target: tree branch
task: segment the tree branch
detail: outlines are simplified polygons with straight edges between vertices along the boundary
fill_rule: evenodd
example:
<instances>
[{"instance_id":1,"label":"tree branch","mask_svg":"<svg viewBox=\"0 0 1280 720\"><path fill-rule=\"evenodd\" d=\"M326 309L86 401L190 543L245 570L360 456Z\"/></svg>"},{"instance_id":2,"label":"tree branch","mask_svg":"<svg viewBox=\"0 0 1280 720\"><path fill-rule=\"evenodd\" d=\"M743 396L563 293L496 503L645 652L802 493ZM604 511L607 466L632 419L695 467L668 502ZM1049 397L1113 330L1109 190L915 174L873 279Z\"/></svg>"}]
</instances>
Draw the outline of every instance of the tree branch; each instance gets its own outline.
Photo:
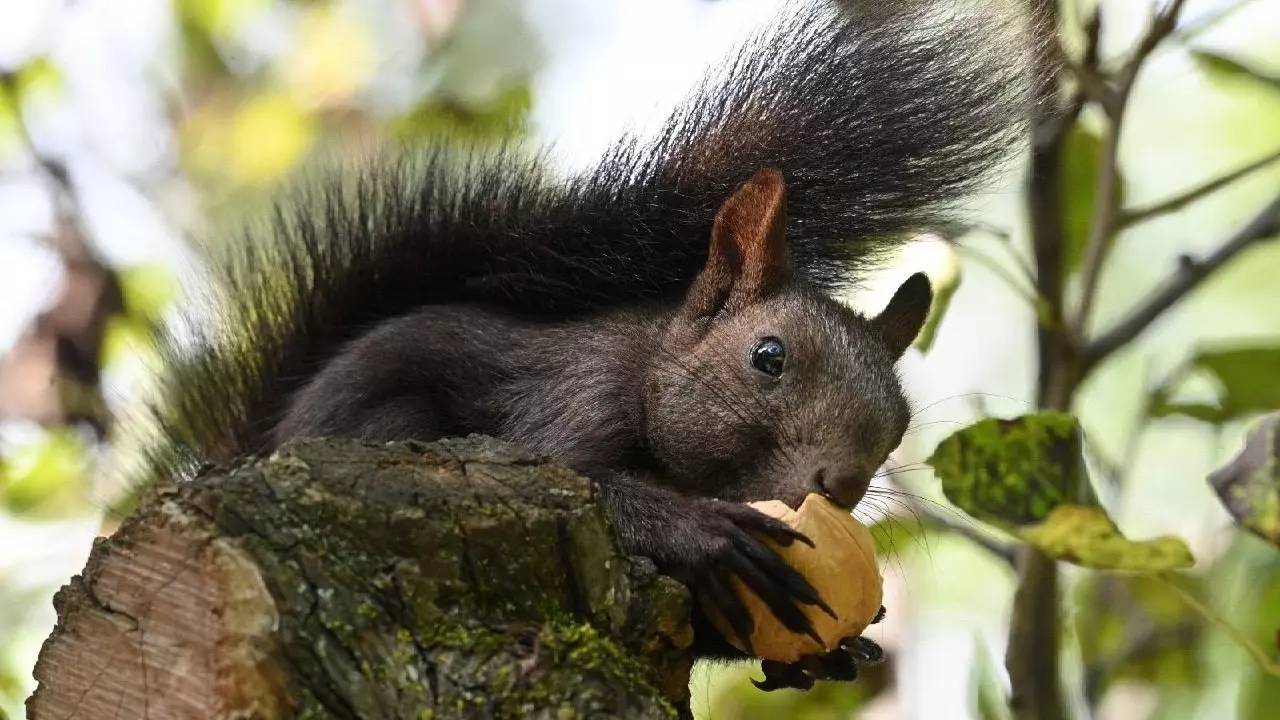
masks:
<instances>
[{"instance_id":1,"label":"tree branch","mask_svg":"<svg viewBox=\"0 0 1280 720\"><path fill-rule=\"evenodd\" d=\"M1064 281L1062 203L1062 162L1066 132L1075 121L1084 103L1080 91L1067 95L1062 88L1059 65L1052 58L1042 57L1034 69L1038 83L1037 112L1034 123L1027 201L1035 263L1037 295L1045 299L1051 323L1037 322L1037 395L1042 406L1047 398L1056 398L1068 389L1076 346L1063 321ZM1010 617L1010 630L1005 660L1011 683L1010 709L1018 720L1062 720L1063 704L1058 666L1060 630L1056 566L1035 549L1026 550L1019 572L1018 587ZM1028 0L1039 25L1052 32L1059 32L1058 0Z\"/></svg>"},{"instance_id":2,"label":"tree branch","mask_svg":"<svg viewBox=\"0 0 1280 720\"><path fill-rule=\"evenodd\" d=\"M1270 154L1203 184L1189 189L1166 199L1144 207L1122 211L1118 223L1118 228L1123 228L1143 222L1157 216L1177 211L1185 206L1267 166L1280 160L1280 149Z\"/></svg>"},{"instance_id":3,"label":"tree branch","mask_svg":"<svg viewBox=\"0 0 1280 720\"><path fill-rule=\"evenodd\" d=\"M1142 303L1126 318L1088 344L1082 354L1085 368L1092 367L1138 336L1166 311L1196 288L1202 282L1241 252L1255 243L1280 234L1280 197L1277 197L1234 235L1209 256L1199 262L1186 257L1174 277Z\"/></svg>"},{"instance_id":4,"label":"tree branch","mask_svg":"<svg viewBox=\"0 0 1280 720\"><path fill-rule=\"evenodd\" d=\"M311 440L290 443L271 456L184 482L157 486L114 536L95 545L86 565L55 597L59 625L44 644L33 674L40 686L27 703L27 717L36 720L79 718L231 718L355 717L394 720L493 717L564 717L689 718L690 598L683 586L658 574L651 563L621 555L600 499L588 480L515 447L475 436L427 444L407 442L377 446L344 440Z\"/></svg>"},{"instance_id":5,"label":"tree branch","mask_svg":"<svg viewBox=\"0 0 1280 720\"><path fill-rule=\"evenodd\" d=\"M1105 135L1094 196L1092 222L1086 245L1081 273L1081 291L1079 307L1068 327L1076 337L1083 337L1097 292L1103 262L1118 230L1121 211L1117 197L1119 182L1118 153L1120 140L1127 109L1136 79L1145 61L1164 38L1173 32L1186 0L1173 0L1164 11L1158 13L1118 75L1114 95L1103 106L1111 121Z\"/></svg>"}]
</instances>

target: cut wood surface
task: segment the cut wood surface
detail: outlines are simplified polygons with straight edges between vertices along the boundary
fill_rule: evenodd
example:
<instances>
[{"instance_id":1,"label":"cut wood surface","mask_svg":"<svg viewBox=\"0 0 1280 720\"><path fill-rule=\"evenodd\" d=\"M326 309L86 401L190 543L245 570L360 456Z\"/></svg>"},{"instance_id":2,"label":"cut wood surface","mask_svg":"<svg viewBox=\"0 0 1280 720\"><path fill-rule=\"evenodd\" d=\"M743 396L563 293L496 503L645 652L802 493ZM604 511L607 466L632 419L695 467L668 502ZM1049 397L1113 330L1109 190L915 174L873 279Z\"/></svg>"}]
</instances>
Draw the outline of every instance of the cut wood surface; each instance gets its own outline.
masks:
<instances>
[{"instance_id":1,"label":"cut wood surface","mask_svg":"<svg viewBox=\"0 0 1280 720\"><path fill-rule=\"evenodd\" d=\"M113 536L97 543L85 568L54 598L59 622L42 650L35 672L39 687L26 706L36 720L247 718L651 718L688 716L689 600L683 586L657 574L649 562L619 554L604 510L587 481L559 466L487 438L469 438L428 444L400 443L383 446L332 440L294 442L269 458L153 490Z\"/></svg>"}]
</instances>

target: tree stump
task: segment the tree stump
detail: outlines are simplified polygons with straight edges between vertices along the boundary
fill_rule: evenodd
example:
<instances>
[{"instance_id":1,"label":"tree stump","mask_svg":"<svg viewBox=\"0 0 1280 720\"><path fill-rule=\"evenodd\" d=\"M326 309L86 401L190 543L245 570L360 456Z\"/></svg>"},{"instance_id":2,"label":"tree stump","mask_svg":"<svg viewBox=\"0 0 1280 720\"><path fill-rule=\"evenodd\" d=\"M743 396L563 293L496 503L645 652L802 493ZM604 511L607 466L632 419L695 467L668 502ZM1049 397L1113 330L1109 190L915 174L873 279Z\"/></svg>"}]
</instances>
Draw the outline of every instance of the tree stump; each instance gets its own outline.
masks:
<instances>
[{"instance_id":1,"label":"tree stump","mask_svg":"<svg viewBox=\"0 0 1280 720\"><path fill-rule=\"evenodd\" d=\"M111 538L98 540L85 569L54 597L59 622L42 649L35 672L39 688L26 704L34 720L274 718L648 718L688 716L689 602L685 587L656 573L650 562L620 555L605 512L588 481L557 465L496 441L475 437L427 444L405 442L379 446L350 441L318 440L291 443L269 458L153 489Z\"/></svg>"}]
</instances>

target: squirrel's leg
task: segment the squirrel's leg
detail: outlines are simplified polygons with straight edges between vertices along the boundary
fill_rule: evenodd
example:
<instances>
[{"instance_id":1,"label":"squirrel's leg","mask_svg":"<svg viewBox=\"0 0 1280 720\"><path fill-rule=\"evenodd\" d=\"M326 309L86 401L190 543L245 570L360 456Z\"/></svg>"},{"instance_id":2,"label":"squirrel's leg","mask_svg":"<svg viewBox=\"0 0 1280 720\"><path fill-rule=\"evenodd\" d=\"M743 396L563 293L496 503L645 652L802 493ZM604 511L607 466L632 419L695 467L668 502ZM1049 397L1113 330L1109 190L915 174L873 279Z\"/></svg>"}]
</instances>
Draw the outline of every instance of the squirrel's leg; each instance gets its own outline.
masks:
<instances>
[{"instance_id":1,"label":"squirrel's leg","mask_svg":"<svg viewBox=\"0 0 1280 720\"><path fill-rule=\"evenodd\" d=\"M627 553L652 558L660 571L688 585L695 595L713 601L745 646L750 649L751 617L733 589L729 579L735 574L767 604L781 622L792 631L814 635L813 627L799 605L815 605L831 613L814 588L756 535L763 535L784 546L797 540L811 544L808 538L784 523L742 504L677 494L670 490L644 484L635 478L621 473L588 473L596 479L609 506L620 542ZM743 657L704 621L695 617L695 651L710 657Z\"/></svg>"}]
</instances>

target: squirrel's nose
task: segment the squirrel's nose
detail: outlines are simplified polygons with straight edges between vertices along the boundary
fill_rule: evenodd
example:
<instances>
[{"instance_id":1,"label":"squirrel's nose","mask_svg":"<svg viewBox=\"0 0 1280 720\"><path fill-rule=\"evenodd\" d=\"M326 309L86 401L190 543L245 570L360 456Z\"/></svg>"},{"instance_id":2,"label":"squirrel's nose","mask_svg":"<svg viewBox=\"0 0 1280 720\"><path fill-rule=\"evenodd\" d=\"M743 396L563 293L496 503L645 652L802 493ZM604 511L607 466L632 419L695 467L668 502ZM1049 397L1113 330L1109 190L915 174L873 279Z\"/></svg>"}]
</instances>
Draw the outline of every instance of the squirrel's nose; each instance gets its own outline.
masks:
<instances>
[{"instance_id":1,"label":"squirrel's nose","mask_svg":"<svg viewBox=\"0 0 1280 720\"><path fill-rule=\"evenodd\" d=\"M823 466L815 471L811 479L811 485L815 491L841 507L852 508L863 498L869 486L869 474L848 469Z\"/></svg>"}]
</instances>

